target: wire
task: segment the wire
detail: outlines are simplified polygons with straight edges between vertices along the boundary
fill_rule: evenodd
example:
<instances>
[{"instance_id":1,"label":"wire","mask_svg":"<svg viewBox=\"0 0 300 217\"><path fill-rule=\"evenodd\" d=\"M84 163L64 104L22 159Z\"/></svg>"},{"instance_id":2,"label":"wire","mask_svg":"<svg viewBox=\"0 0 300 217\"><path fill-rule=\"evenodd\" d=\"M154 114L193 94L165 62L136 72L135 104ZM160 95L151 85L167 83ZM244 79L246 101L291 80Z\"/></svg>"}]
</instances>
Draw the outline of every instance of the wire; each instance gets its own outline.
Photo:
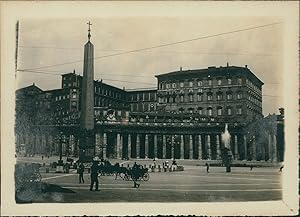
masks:
<instances>
[{"instance_id":1,"label":"wire","mask_svg":"<svg viewBox=\"0 0 300 217\"><path fill-rule=\"evenodd\" d=\"M132 50L108 55L101 56L93 58L94 59L98 59L116 56L137 52L154 49L157 48L180 44L195 41L210 38L220 36L236 33L251 30L265 27L279 24L279 22L276 23L274 23L257 26L241 29L232 31L209 35L191 39L179 41L155 46ZM36 68L24 69L23 70L27 70L37 69L48 68L52 67L59 66L76 63L84 61L82 60L78 60L76 61L68 62L57 64L45 66L37 67ZM19 70L17 71L23 71L21 70Z\"/></svg>"},{"instance_id":2,"label":"wire","mask_svg":"<svg viewBox=\"0 0 300 217\"><path fill-rule=\"evenodd\" d=\"M244 53L232 52L216 53L206 52L188 51L175 51L169 50L171 51L159 51L159 53L169 53L188 54L194 54L213 55L236 55L255 56L274 56L279 54L260 53ZM20 46L18 47L33 49L53 49L66 50L70 49L75 50L83 49L81 48L72 48L56 47L40 46L42 47L32 46L34 47L24 46ZM118 49L108 50L96 49L94 50L105 52L110 52L119 51L126 52L131 50Z\"/></svg>"},{"instance_id":3,"label":"wire","mask_svg":"<svg viewBox=\"0 0 300 217\"><path fill-rule=\"evenodd\" d=\"M126 83L135 83L148 85L152 85L152 86L156 84L150 83L141 82L129 81L123 80L107 79L103 79L101 80L112 81ZM35 71L27 70L25 71L25 70L21 72L24 72L34 73L37 74L44 74L56 76L62 76L62 74L50 73L49 72Z\"/></svg>"}]
</instances>

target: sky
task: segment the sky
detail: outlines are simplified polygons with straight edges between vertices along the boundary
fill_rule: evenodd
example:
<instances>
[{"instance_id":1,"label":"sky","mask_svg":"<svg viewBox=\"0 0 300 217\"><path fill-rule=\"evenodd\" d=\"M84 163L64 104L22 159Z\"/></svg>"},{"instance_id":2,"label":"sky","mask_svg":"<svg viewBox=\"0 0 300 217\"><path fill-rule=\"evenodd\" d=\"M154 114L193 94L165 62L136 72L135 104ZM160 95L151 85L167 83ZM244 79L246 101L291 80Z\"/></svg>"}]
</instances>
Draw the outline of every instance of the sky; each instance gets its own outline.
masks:
<instances>
[{"instance_id":1,"label":"sky","mask_svg":"<svg viewBox=\"0 0 300 217\"><path fill-rule=\"evenodd\" d=\"M127 89L140 88L150 88L158 86L155 75L175 71L181 67L185 70L206 68L210 66L226 66L227 61L229 65L242 66L248 65L249 69L260 79L264 82L263 91L263 115L278 113L278 108L283 106L283 73L282 58L283 40L282 26L278 18L246 17L226 17L220 18L191 16L187 17L164 16L152 17L142 16L138 17L106 17L91 19L20 19L18 59L18 70L24 69L41 72L46 74L18 71L16 76L17 88L26 87L33 83L44 90L61 88L61 74L72 72L75 70L77 74L82 74L83 64L83 48L87 40L88 21L92 22L91 31L91 41L95 47L95 80L101 79L108 84ZM203 39L135 52L112 56L109 55L188 40L197 38ZM275 24L259 28L236 32L235 31L268 24ZM213 37L202 38L202 37L217 35ZM229 34L222 33L234 32Z\"/></svg>"}]
</instances>

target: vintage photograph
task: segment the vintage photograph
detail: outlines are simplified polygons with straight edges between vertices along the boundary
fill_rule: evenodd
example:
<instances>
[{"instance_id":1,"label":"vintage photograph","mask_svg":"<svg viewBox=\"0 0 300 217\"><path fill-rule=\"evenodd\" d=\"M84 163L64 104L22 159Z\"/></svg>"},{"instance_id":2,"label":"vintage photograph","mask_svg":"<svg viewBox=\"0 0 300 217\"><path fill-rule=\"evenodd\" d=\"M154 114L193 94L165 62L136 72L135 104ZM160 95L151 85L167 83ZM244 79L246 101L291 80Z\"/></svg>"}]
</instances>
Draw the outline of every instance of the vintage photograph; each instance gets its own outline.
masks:
<instances>
[{"instance_id":1,"label":"vintage photograph","mask_svg":"<svg viewBox=\"0 0 300 217\"><path fill-rule=\"evenodd\" d=\"M17 161L15 173L17 203L68 202L187 202L196 202L281 200L281 173L284 168L284 108L282 104L282 76L281 72L282 30L280 19L269 19L253 18L216 20L211 18L171 18L124 17L88 20L20 20L16 25L18 48L16 104L16 153Z\"/></svg>"},{"instance_id":2,"label":"vintage photograph","mask_svg":"<svg viewBox=\"0 0 300 217\"><path fill-rule=\"evenodd\" d=\"M117 204L193 203L281 202L284 198L284 188L287 154L287 111L292 112L287 105L285 74L287 64L285 60L287 23L282 16L263 16L259 15L231 16L197 15L191 11L192 15L153 13L122 14L110 8L111 14L107 13L100 16L58 16L38 18L17 16L14 22L10 22L14 30L14 116L13 125L14 145L11 157L13 161L14 203L25 207L34 204Z\"/></svg>"}]
</instances>

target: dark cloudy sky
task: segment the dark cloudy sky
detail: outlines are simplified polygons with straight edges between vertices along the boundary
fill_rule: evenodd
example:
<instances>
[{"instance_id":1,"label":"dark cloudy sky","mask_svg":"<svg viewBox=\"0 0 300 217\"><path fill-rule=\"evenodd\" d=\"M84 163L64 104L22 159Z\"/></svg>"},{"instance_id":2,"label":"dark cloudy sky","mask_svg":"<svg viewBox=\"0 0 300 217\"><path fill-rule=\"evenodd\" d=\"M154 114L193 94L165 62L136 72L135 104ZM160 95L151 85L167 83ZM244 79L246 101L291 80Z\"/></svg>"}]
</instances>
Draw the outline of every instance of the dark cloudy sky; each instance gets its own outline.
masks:
<instances>
[{"instance_id":1,"label":"dark cloudy sky","mask_svg":"<svg viewBox=\"0 0 300 217\"><path fill-rule=\"evenodd\" d=\"M87 22L91 20L91 40L95 47L95 57L97 57L186 40L274 23L280 22L279 18L245 17L226 17L220 18L191 16L187 17L183 16L163 16L107 17L88 19L20 19L18 69L32 69L46 73L60 74L72 72L74 68L77 73L82 74L83 62L83 47L87 40ZM95 79L103 79L106 83L120 87L131 88L156 87L155 75L177 70L182 66L183 69L191 69L206 68L210 66L225 66L227 61L231 65L242 66L247 65L252 72L265 83L263 87L263 114L277 113L279 107L283 106L282 68L282 23L261 28L193 41L185 43L110 57L95 59ZM61 83L61 75L38 74L25 72L17 72L17 88L28 86L34 83L44 90L60 88ZM45 67L51 65L72 62L76 63ZM46 68L35 69L41 67Z\"/></svg>"}]
</instances>

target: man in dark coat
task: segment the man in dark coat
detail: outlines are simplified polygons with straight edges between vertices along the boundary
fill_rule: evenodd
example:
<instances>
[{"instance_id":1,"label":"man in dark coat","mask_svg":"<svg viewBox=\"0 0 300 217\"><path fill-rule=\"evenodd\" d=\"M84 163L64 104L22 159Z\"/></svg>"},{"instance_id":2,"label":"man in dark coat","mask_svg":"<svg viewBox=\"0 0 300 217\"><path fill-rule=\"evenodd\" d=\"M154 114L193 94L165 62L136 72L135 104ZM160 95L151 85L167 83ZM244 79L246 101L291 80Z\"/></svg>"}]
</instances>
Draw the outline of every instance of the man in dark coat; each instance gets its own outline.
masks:
<instances>
[{"instance_id":1,"label":"man in dark coat","mask_svg":"<svg viewBox=\"0 0 300 217\"><path fill-rule=\"evenodd\" d=\"M99 191L98 186L99 188L98 175L98 170L99 170L97 161L93 161L93 163L91 167L91 180L90 191L93 191L94 182L96 186L95 187L95 191Z\"/></svg>"},{"instance_id":2,"label":"man in dark coat","mask_svg":"<svg viewBox=\"0 0 300 217\"><path fill-rule=\"evenodd\" d=\"M84 166L82 162L81 162L78 169L79 177L79 183L81 183L81 180L84 184L84 180L83 175L85 167Z\"/></svg>"},{"instance_id":3,"label":"man in dark coat","mask_svg":"<svg viewBox=\"0 0 300 217\"><path fill-rule=\"evenodd\" d=\"M140 184L137 183L138 177L139 179L139 175L141 168L140 170L139 164L138 166L136 162L135 162L132 168L132 177L134 184L134 188L139 188Z\"/></svg>"}]
</instances>

